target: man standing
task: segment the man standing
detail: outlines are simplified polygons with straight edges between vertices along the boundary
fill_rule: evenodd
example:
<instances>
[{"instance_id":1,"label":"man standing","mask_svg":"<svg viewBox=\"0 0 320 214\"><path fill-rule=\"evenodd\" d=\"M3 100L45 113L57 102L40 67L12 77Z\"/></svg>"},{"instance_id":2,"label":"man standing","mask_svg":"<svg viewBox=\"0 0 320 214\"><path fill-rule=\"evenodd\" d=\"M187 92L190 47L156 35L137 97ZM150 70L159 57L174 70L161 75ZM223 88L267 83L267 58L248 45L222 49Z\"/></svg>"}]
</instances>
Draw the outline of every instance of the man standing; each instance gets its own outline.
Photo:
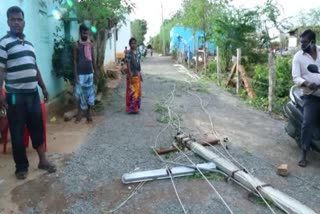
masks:
<instances>
[{"instance_id":1,"label":"man standing","mask_svg":"<svg viewBox=\"0 0 320 214\"><path fill-rule=\"evenodd\" d=\"M299 160L298 165L302 167L307 167L307 153L310 149L312 141L313 133L313 127L316 125L320 118L320 73L312 73L307 69L309 65L315 65L320 69L320 50L318 46L316 46L316 36L314 32L310 30L306 30L300 35L301 50L295 54L293 61L292 75L294 80L295 84L301 87L303 91L304 96L303 97L304 102L303 121L301 133L301 156Z\"/></svg>"},{"instance_id":2,"label":"man standing","mask_svg":"<svg viewBox=\"0 0 320 214\"><path fill-rule=\"evenodd\" d=\"M93 122L91 114L91 108L95 102L95 97L94 78L96 78L95 72L97 71L95 67L95 60L94 56L93 45L90 40L89 35L89 28L83 24L79 28L80 40L76 42L74 49L74 70L76 82L75 95L78 100L78 114L76 118L76 123L80 122L82 118L82 112L86 111L87 122L89 123Z\"/></svg>"},{"instance_id":3,"label":"man standing","mask_svg":"<svg viewBox=\"0 0 320 214\"><path fill-rule=\"evenodd\" d=\"M6 98L1 96L0 101L1 108L7 108L7 114L11 136L13 156L16 166L15 176L19 179L26 179L29 165L24 144L23 136L25 124L26 125L31 137L33 148L37 151L39 158L38 168L52 173L56 171L55 167L48 162L45 155L44 136L44 130L41 106L37 85L41 86L45 101L48 102L48 93L36 63L36 58L33 45L25 39L23 32L25 26L24 13L19 7L14 6L8 9L7 14L7 21L10 31L0 41L0 93L2 89L5 80Z\"/></svg>"}]
</instances>

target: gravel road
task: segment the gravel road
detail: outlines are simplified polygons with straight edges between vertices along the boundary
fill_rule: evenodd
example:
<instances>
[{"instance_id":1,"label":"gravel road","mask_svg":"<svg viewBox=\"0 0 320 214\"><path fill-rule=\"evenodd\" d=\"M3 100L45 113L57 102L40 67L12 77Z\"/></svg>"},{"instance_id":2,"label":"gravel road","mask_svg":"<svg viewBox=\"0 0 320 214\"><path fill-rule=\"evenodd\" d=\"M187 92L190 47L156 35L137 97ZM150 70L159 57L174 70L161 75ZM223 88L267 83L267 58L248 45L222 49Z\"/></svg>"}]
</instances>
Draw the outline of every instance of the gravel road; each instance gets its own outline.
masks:
<instances>
[{"instance_id":1,"label":"gravel road","mask_svg":"<svg viewBox=\"0 0 320 214\"><path fill-rule=\"evenodd\" d=\"M193 75L167 57L149 57L143 61L143 74L144 78L143 87L142 108L139 115L127 115L124 111L124 97L125 85L123 80L119 87L110 93L109 102L106 108L104 121L96 126L87 137L86 143L79 146L63 167L54 175L45 175L16 188L12 193L12 200L17 201L20 209L24 213L105 213L114 208L124 200L137 185L122 185L121 176L128 172L152 169L165 168L165 166L151 150L159 133L163 131L159 138L158 147L166 147L172 144L176 130L171 127L164 130L168 118L161 107L175 87L175 98L172 102L172 108L178 115L182 122L181 129L199 138L212 129L208 117L204 112L196 95L200 96L204 102L204 106L208 111L212 118L214 126L220 135L228 137L231 154L252 173L267 183L294 197L320 213L320 181L319 177L320 169L320 162L319 155L313 153L311 165L305 169L298 168L295 164L298 150L293 140L288 137L284 131L285 121L273 119L266 113L253 109L245 104L239 99L211 83L193 83L191 87L187 82L193 80ZM172 186L170 180L147 182L138 193L115 213L149 213L170 214L183 213ZM187 178L178 178L174 179L180 197L188 213L229 213L217 195L199 175ZM269 209L258 199L252 197L243 189L231 182L227 182L220 176L215 174L210 176L210 180L228 204L234 213L271 213ZM290 168L290 175L286 178L276 176L276 166L282 163L288 163ZM170 160L179 158L181 162L189 163L180 153L164 157ZM188 154L192 160L199 163L204 161L189 152ZM34 188L38 190L35 194L31 194ZM25 200L25 194L31 195ZM274 208L276 213L282 212Z\"/></svg>"}]
</instances>

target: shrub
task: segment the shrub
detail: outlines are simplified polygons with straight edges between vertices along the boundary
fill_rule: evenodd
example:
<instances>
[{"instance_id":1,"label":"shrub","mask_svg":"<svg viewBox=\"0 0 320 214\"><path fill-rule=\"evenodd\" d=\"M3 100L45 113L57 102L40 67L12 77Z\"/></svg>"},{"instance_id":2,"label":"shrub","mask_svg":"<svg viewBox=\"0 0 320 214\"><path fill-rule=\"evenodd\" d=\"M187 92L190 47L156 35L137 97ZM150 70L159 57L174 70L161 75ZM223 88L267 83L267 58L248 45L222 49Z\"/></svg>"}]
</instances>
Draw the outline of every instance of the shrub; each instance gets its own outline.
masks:
<instances>
[{"instance_id":1,"label":"shrub","mask_svg":"<svg viewBox=\"0 0 320 214\"><path fill-rule=\"evenodd\" d=\"M247 56L248 58L248 63L253 64L266 64L268 61L268 53L265 51L261 50L257 51L253 50L253 51L248 52Z\"/></svg>"},{"instance_id":2,"label":"shrub","mask_svg":"<svg viewBox=\"0 0 320 214\"><path fill-rule=\"evenodd\" d=\"M281 98L286 97L288 96L288 92L292 84L292 77L291 73L292 65L292 58L290 57L277 57L276 60L276 96ZM260 64L256 66L255 65L255 70L253 78L253 87L258 91L256 92L262 94L267 95L268 89L269 67L265 64Z\"/></svg>"},{"instance_id":3,"label":"shrub","mask_svg":"<svg viewBox=\"0 0 320 214\"><path fill-rule=\"evenodd\" d=\"M255 99L249 100L249 103L253 106L260 109L267 110L268 108L268 98L266 97L261 96L257 96Z\"/></svg>"},{"instance_id":4,"label":"shrub","mask_svg":"<svg viewBox=\"0 0 320 214\"><path fill-rule=\"evenodd\" d=\"M177 49L174 49L172 52L172 57L173 59L177 59L178 54Z\"/></svg>"},{"instance_id":5,"label":"shrub","mask_svg":"<svg viewBox=\"0 0 320 214\"><path fill-rule=\"evenodd\" d=\"M256 89L256 94L259 96L267 97L268 93L268 75L269 69L267 65L265 64L259 64L255 66L255 70L254 75L252 78L252 85L254 89L255 91Z\"/></svg>"},{"instance_id":6,"label":"shrub","mask_svg":"<svg viewBox=\"0 0 320 214\"><path fill-rule=\"evenodd\" d=\"M208 65L208 74L212 74L217 72L217 64L215 60L211 61L210 61Z\"/></svg>"},{"instance_id":7,"label":"shrub","mask_svg":"<svg viewBox=\"0 0 320 214\"><path fill-rule=\"evenodd\" d=\"M54 50L52 60L53 71L57 77L61 77L66 81L70 82L72 85L74 82L74 74L73 67L74 69L73 60L73 55L74 41L69 41L65 39L55 39L54 42Z\"/></svg>"},{"instance_id":8,"label":"shrub","mask_svg":"<svg viewBox=\"0 0 320 214\"><path fill-rule=\"evenodd\" d=\"M105 72L101 72L101 70L99 73L97 85L97 92L103 92L101 93L105 92L106 88L107 78L107 74L106 76Z\"/></svg>"},{"instance_id":9,"label":"shrub","mask_svg":"<svg viewBox=\"0 0 320 214\"><path fill-rule=\"evenodd\" d=\"M276 96L279 97L283 98L288 96L289 90L293 83L292 78L291 69L292 71L292 57L277 57L276 60L276 78L277 76L276 83Z\"/></svg>"}]
</instances>

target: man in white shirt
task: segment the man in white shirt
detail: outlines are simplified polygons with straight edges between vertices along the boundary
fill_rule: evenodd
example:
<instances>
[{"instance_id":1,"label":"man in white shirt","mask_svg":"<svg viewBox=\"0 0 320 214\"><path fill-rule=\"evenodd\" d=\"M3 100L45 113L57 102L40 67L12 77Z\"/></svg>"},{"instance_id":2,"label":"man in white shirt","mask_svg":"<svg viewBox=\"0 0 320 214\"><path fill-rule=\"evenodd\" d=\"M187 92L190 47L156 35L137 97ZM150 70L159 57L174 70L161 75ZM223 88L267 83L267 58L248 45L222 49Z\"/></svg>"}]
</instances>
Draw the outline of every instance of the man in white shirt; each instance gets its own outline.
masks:
<instances>
[{"instance_id":1,"label":"man in white shirt","mask_svg":"<svg viewBox=\"0 0 320 214\"><path fill-rule=\"evenodd\" d=\"M320 116L320 73L314 73L309 71L308 68L309 65L320 68L320 48L316 44L316 36L314 32L310 30L306 30L300 35L301 50L296 53L293 60L292 74L295 84L302 88L304 96L303 95L304 105L303 118L303 122L301 130L301 156L299 160L298 165L302 167L307 167L307 153L310 149L311 144L312 140L313 128L319 120Z\"/></svg>"}]
</instances>

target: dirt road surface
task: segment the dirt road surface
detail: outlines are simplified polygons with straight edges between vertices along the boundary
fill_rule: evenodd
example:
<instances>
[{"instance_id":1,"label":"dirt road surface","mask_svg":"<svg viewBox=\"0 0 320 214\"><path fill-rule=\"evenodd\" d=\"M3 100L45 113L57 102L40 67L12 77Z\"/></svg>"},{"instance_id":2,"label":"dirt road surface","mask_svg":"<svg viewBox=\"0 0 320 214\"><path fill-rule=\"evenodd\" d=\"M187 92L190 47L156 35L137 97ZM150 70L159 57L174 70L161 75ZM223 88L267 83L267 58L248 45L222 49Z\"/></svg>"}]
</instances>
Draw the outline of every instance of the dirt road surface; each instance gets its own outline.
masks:
<instances>
[{"instance_id":1,"label":"dirt road surface","mask_svg":"<svg viewBox=\"0 0 320 214\"><path fill-rule=\"evenodd\" d=\"M213 124L220 137L225 137L229 139L228 145L230 153L256 177L304 203L320 214L320 178L320 161L319 154L312 154L311 163L306 169L299 168L296 164L299 151L295 143L284 131L285 121L274 119L265 113L247 106L239 99L213 84L199 81L193 73L176 64L168 57L147 57L143 63L143 91L141 112L137 115L126 115L124 107L125 84L123 80L119 87L111 92L102 121L94 127L78 127L72 123L66 123L64 129L55 130L56 140L49 143L49 155L59 166L58 172L51 175L43 174L32 168L32 173L26 182L17 182L12 174L13 164L8 162L9 156L0 154L0 191L4 193L0 199L0 213L7 213L108 213L126 200L137 184L125 185L121 183L121 176L128 172L162 168L167 167L152 152L151 147L155 145L156 139L159 135L157 147L171 146L177 130L167 124L169 118L164 107L166 103L170 103L170 108L178 115L173 117L176 125L180 121L182 130L193 135L199 139L211 131L211 123L203 108L204 107L212 118ZM170 180L146 182L142 188L115 213L150 213L169 214L183 213ZM229 213L226 207L202 177L198 175L185 178L175 178L174 182L182 202L188 213ZM261 200L249 196L248 192L231 182L226 182L220 175L212 174L207 176L234 213L272 213ZM290 173L288 177L279 177L276 173L276 167L283 163L289 164ZM176 153L163 158L190 164L181 153ZM186 154L195 162L205 162L190 152ZM71 137L72 131L81 133L80 135ZM276 213L282 212L272 206ZM34 156L33 167L37 163ZM215 147L223 152L221 146ZM174 98L168 99L173 92ZM197 96L201 98L202 104Z\"/></svg>"}]
</instances>

